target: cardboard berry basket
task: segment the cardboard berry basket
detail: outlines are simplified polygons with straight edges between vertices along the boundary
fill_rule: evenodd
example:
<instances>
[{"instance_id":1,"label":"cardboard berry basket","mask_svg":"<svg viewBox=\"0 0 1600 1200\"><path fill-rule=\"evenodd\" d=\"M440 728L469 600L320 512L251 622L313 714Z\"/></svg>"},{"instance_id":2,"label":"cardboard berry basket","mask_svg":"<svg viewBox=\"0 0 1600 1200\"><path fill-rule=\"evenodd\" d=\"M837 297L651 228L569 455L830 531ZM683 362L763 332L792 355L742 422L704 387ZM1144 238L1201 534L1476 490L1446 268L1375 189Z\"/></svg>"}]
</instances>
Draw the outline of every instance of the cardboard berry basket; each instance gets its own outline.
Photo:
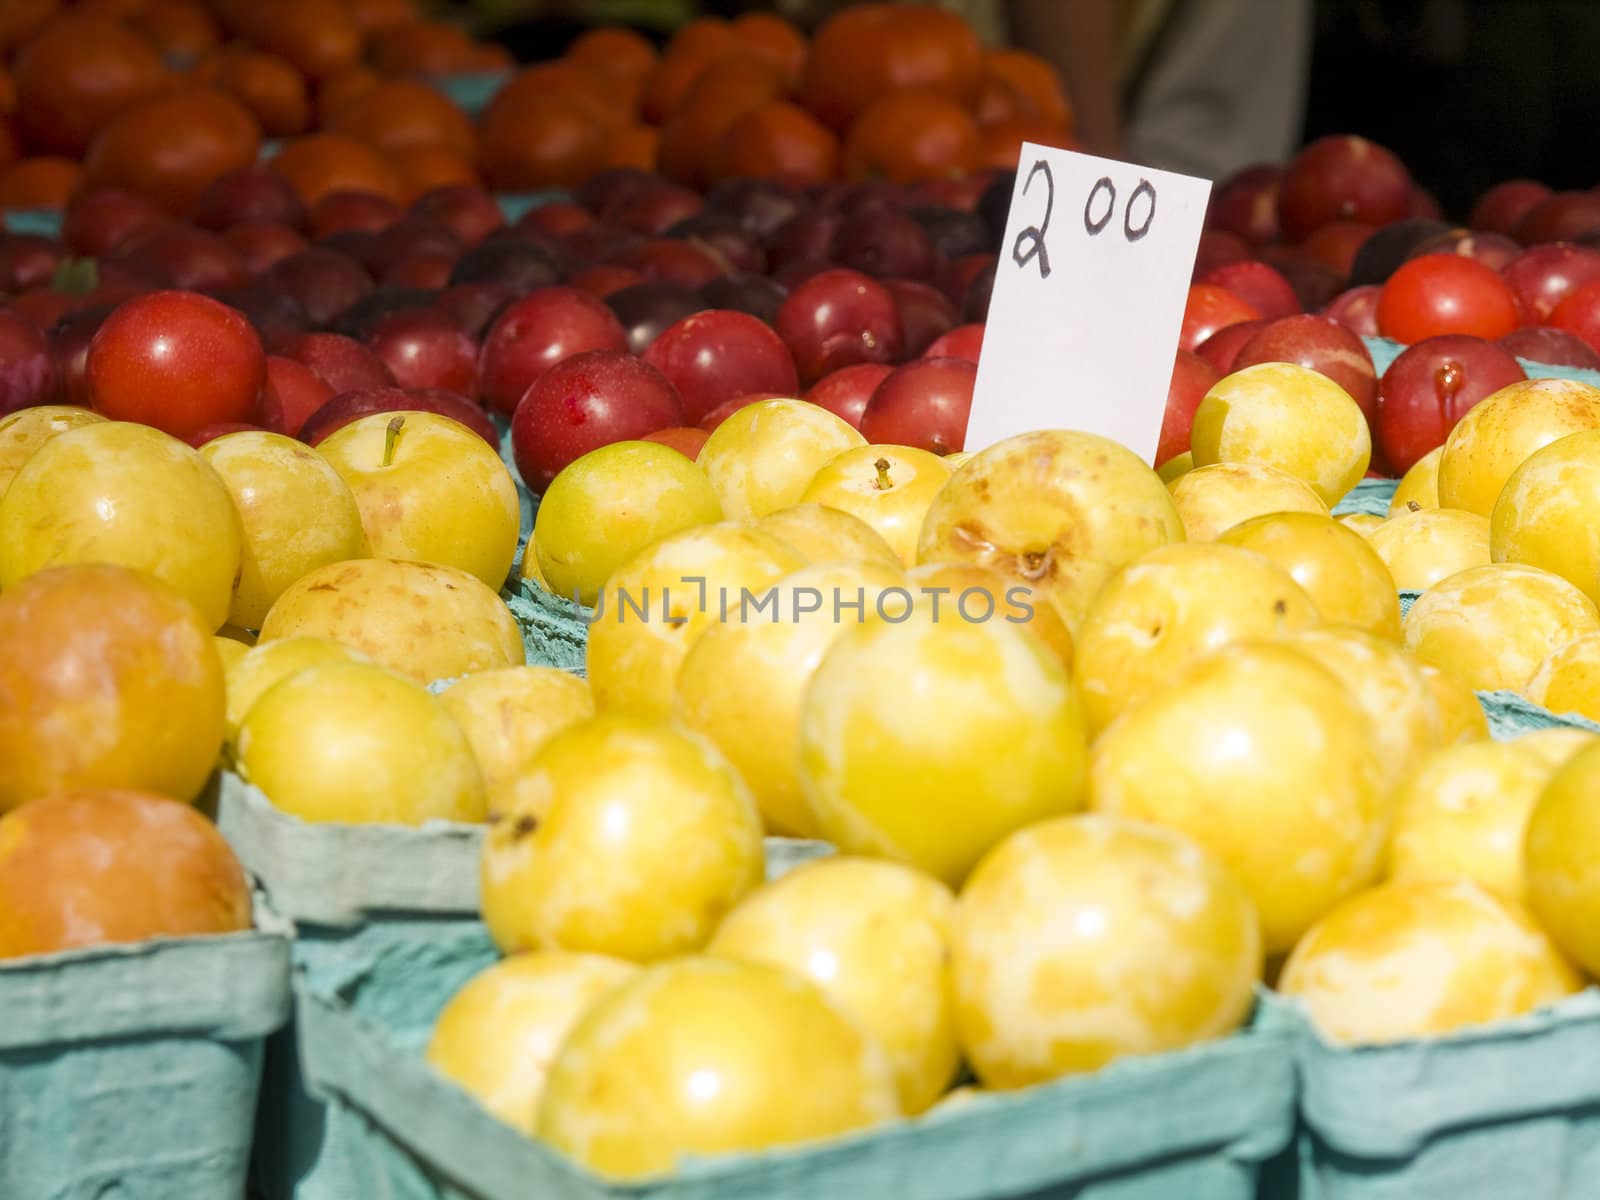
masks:
<instances>
[{"instance_id":1,"label":"cardboard berry basket","mask_svg":"<svg viewBox=\"0 0 1600 1200\"><path fill-rule=\"evenodd\" d=\"M1290 1140L1295 1085L1285 1030L1261 1027L1180 1052L1125 1060L1100 1072L1010 1094L981 1094L911 1120L812 1147L696 1160L669 1177L626 1185L609 1184L499 1121L423 1060L432 1022L454 991L497 957L485 934L464 930L448 944L372 946L365 960L346 959L342 975L298 976L296 1000L308 1086L368 1136L349 1142L366 1157L349 1165L363 1196L394 1196L417 1200L657 1200L844 1200L974 1200L1003 1197L1055 1200L1243 1200L1256 1196L1259 1166Z\"/></svg>"},{"instance_id":2,"label":"cardboard berry basket","mask_svg":"<svg viewBox=\"0 0 1600 1200\"><path fill-rule=\"evenodd\" d=\"M278 809L258 790L231 772L222 778L217 810L218 826L289 926L293 941L283 947L299 992L336 990L380 962L393 991L372 998L378 1012L413 1004L412 987L426 987L436 964L471 973L495 957L479 919L479 864L484 826L435 821L418 828L381 825L311 824ZM367 1164L376 1150L366 1144L376 1135L355 1110L307 1090L307 1051L302 1027L292 1020L268 1044L252 1175L267 1200L359 1200L388 1194L372 1183ZM824 843L776 838L766 841L769 876L831 850ZM457 985L467 976L451 975Z\"/></svg>"},{"instance_id":3,"label":"cardboard berry basket","mask_svg":"<svg viewBox=\"0 0 1600 1200\"><path fill-rule=\"evenodd\" d=\"M162 939L25 958L0 964L0 1195L10 1200L160 1200L181 1197L241 1197L244 1193L267 1037L285 1024L290 1014L288 927L258 901L255 929L235 934Z\"/></svg>"},{"instance_id":4,"label":"cardboard berry basket","mask_svg":"<svg viewBox=\"0 0 1600 1200\"><path fill-rule=\"evenodd\" d=\"M1600 1152L1600 994L1593 987L1543 1011L1442 1037L1368 1046L1341 1046L1323 1039L1297 1003L1275 996L1265 1002L1291 1035L1300 1078L1300 1129L1294 1155L1294 1177L1271 1195L1311 1200L1508 1200L1512 1197L1571 1200L1593 1195Z\"/></svg>"}]
</instances>

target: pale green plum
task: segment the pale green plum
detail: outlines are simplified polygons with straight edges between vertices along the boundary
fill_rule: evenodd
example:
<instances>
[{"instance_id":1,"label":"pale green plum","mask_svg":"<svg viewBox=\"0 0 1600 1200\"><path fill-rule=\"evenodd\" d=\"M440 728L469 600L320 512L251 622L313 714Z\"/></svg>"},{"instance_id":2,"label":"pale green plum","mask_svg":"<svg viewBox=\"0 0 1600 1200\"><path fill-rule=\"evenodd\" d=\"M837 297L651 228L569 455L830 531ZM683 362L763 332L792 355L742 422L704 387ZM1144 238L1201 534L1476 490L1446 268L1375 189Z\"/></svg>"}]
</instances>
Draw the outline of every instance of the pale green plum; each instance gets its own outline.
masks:
<instances>
[{"instance_id":1,"label":"pale green plum","mask_svg":"<svg viewBox=\"0 0 1600 1200\"><path fill-rule=\"evenodd\" d=\"M722 507L705 472L679 452L651 441L621 441L587 453L561 470L544 493L536 515L534 541L538 566L548 589L592 606L610 574L644 547L681 530L722 520Z\"/></svg>"}]
</instances>

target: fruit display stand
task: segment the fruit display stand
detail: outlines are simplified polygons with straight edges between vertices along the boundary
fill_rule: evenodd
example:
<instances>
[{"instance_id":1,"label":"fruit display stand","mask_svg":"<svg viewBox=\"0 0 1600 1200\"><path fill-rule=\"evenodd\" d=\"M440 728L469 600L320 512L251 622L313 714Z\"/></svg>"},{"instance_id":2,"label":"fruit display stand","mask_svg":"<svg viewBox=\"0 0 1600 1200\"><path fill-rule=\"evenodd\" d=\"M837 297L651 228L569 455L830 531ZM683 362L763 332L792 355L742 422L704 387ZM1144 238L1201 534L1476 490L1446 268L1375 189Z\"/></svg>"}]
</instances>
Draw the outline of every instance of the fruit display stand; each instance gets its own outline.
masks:
<instances>
[{"instance_id":1,"label":"fruit display stand","mask_svg":"<svg viewBox=\"0 0 1600 1200\"><path fill-rule=\"evenodd\" d=\"M362 1187L347 1194L404 1196L416 1200L510 1200L531 1195L553 1198L670 1197L680 1200L762 1196L779 1200L865 1195L886 1200L962 1200L1006 1196L1090 1200L1230 1200L1255 1196L1259 1166L1287 1143L1292 1125L1294 1078L1285 1030L1261 1027L1177 1053L1125 1060L1095 1074L1014 1093L958 1097L918 1119L811 1149L702 1160L661 1181L610 1186L500 1122L424 1062L422 1050L438 1012L456 989L496 957L486 935L463 930L458 938L370 948L364 959L346 958L343 973L298 976L297 1006L308 1085L364 1135L350 1141Z\"/></svg>"},{"instance_id":2,"label":"fruit display stand","mask_svg":"<svg viewBox=\"0 0 1600 1200\"><path fill-rule=\"evenodd\" d=\"M35 957L0 966L0 1094L9 1100L0 1137L0 1195L37 1200L123 1196L240 1196L244 1190L266 1041L290 1017L289 948L286 926L265 903L257 903L255 928L249 932L108 946Z\"/></svg>"},{"instance_id":3,"label":"fruit display stand","mask_svg":"<svg viewBox=\"0 0 1600 1200\"><path fill-rule=\"evenodd\" d=\"M1367 1045L1339 1045L1318 1032L1299 1002L1269 993L1260 1020L1289 1034L1297 1069L1299 1121L1294 1147L1271 1165L1262 1195L1275 1200L1413 1200L1417 1198L1575 1195L1576 1180L1590 1176L1600 1160L1600 1080L1592 1066L1600 1030L1600 990L1593 986L1557 1004L1529 1015L1437 1037ZM1492 738L1502 742L1547 729L1574 728L1600 732L1600 724L1572 715L1556 715L1511 692L1479 692Z\"/></svg>"},{"instance_id":4,"label":"fruit display stand","mask_svg":"<svg viewBox=\"0 0 1600 1200\"><path fill-rule=\"evenodd\" d=\"M356 981L375 971L388 988L369 992L376 1014L413 1011L421 1000L431 1004L430 1019L454 989L497 957L478 917L478 883L483 827L436 821L417 829L377 825L310 824L276 809L262 793L231 772L223 775L218 804L217 825L292 928L293 940L283 957L292 958L297 1015L268 1045L252 1174L267 1196L316 1200L385 1194L375 1181L396 1151L357 1109L316 1086L323 1056L342 1053L343 1034L330 1040L313 1037L327 1024L306 1024L307 1005L318 995L341 994ZM769 877L830 850L822 843L772 837L766 842Z\"/></svg>"}]
</instances>

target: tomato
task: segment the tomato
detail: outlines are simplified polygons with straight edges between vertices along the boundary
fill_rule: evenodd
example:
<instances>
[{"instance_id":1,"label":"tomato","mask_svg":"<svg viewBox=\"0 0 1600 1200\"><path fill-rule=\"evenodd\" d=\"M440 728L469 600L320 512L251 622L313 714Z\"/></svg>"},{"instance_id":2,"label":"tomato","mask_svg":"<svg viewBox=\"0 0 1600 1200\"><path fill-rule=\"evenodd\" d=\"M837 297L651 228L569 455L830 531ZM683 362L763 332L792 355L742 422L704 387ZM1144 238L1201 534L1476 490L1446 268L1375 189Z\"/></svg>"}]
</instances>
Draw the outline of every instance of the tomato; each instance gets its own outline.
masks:
<instances>
[{"instance_id":1,"label":"tomato","mask_svg":"<svg viewBox=\"0 0 1600 1200\"><path fill-rule=\"evenodd\" d=\"M209 424L249 422L266 378L266 360L259 337L240 312L194 292L164 291L146 294L124 303L106 319L89 346L86 370L94 409L115 420L142 422L184 439Z\"/></svg>"},{"instance_id":2,"label":"tomato","mask_svg":"<svg viewBox=\"0 0 1600 1200\"><path fill-rule=\"evenodd\" d=\"M1452 254L1426 254L1403 264L1384 285L1378 301L1378 325L1381 335L1409 344L1443 334L1467 334L1491 341L1510 333L1521 325L1521 314L1515 293L1496 271L1471 259Z\"/></svg>"}]
</instances>

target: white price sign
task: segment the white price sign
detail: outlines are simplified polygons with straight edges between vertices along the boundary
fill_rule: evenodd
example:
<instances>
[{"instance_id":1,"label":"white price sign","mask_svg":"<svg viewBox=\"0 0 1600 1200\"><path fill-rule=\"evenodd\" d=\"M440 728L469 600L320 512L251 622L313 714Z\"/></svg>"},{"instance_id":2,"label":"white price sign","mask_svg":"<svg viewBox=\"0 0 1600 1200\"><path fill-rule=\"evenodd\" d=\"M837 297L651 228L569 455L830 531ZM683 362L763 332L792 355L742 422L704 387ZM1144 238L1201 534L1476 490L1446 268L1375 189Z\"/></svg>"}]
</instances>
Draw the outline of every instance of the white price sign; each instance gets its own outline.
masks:
<instances>
[{"instance_id":1,"label":"white price sign","mask_svg":"<svg viewBox=\"0 0 1600 1200\"><path fill-rule=\"evenodd\" d=\"M1152 462L1155 454L1193 265L1211 188L1210 181L1025 142L989 308L965 447L976 451L1014 434L1049 428L1078 429L1107 436Z\"/></svg>"}]
</instances>

